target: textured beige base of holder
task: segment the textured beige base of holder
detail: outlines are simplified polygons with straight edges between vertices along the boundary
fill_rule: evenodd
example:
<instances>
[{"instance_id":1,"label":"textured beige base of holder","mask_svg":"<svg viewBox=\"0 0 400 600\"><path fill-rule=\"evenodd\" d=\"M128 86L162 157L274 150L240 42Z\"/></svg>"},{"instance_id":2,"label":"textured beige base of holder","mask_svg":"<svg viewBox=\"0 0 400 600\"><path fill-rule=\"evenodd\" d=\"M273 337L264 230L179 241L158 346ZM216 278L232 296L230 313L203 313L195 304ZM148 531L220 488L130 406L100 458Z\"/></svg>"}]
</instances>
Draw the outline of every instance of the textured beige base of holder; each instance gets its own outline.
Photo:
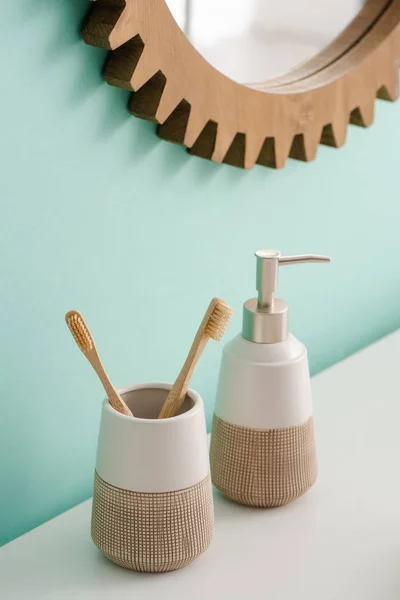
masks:
<instances>
[{"instance_id":1,"label":"textured beige base of holder","mask_svg":"<svg viewBox=\"0 0 400 600\"><path fill-rule=\"evenodd\" d=\"M212 489L210 476L195 486L180 491L164 493L141 493L120 489L108 484L95 473L91 536L93 541L105 556L120 566L136 571L149 572L161 572L172 571L183 567L191 562L208 548L213 535L214 525Z\"/></svg>"},{"instance_id":2,"label":"textured beige base of holder","mask_svg":"<svg viewBox=\"0 0 400 600\"><path fill-rule=\"evenodd\" d=\"M317 477L317 464L315 444L313 418L299 426L289 428L268 430L257 430L233 425L222 420L214 415L210 450L212 482L226 496L242 504L257 507L275 507L284 505L305 493L314 483Z\"/></svg>"}]
</instances>

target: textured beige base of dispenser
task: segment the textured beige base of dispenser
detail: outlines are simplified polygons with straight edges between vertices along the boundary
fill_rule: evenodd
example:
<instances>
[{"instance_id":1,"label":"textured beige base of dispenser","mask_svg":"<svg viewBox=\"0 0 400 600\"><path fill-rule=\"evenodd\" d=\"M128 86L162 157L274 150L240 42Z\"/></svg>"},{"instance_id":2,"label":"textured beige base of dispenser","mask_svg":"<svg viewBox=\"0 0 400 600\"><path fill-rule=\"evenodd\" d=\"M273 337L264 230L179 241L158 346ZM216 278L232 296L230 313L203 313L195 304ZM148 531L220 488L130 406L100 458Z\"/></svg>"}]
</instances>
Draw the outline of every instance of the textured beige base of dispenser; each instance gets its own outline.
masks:
<instances>
[{"instance_id":1,"label":"textured beige base of dispenser","mask_svg":"<svg viewBox=\"0 0 400 600\"><path fill-rule=\"evenodd\" d=\"M198 484L185 490L163 493L141 493L120 489L108 484L95 473L91 536L93 541L105 556L120 566L136 571L149 572L163 572L176 570L190 563L207 549L212 539L214 527L212 489L210 475Z\"/></svg>"},{"instance_id":2,"label":"textured beige base of dispenser","mask_svg":"<svg viewBox=\"0 0 400 600\"><path fill-rule=\"evenodd\" d=\"M314 483L317 477L317 464L313 418L301 425L283 429L259 430L236 426L226 422L214 415L210 450L212 482L224 495L241 504L257 507L275 507L285 505L306 492Z\"/></svg>"}]
</instances>

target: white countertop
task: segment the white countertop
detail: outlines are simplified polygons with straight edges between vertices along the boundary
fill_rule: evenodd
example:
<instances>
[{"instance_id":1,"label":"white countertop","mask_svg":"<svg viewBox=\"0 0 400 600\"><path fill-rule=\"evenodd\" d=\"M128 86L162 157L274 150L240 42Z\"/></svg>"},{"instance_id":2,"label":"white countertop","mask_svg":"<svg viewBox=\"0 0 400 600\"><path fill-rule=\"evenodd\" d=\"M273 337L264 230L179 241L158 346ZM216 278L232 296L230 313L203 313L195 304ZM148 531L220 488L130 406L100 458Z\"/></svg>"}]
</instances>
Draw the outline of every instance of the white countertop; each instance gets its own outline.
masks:
<instances>
[{"instance_id":1,"label":"white countertop","mask_svg":"<svg viewBox=\"0 0 400 600\"><path fill-rule=\"evenodd\" d=\"M181 571L157 575L137 574L117 567L102 556L91 542L89 531L91 502L87 501L10 543L0 549L0 597L9 600L64 599L129 600L174 600L267 598L273 600L398 600L400 593L400 332L396 332L312 379L320 473L316 486L304 496L286 507L269 510L247 508L234 504L215 493L216 532L211 547L202 557Z\"/></svg>"}]
</instances>

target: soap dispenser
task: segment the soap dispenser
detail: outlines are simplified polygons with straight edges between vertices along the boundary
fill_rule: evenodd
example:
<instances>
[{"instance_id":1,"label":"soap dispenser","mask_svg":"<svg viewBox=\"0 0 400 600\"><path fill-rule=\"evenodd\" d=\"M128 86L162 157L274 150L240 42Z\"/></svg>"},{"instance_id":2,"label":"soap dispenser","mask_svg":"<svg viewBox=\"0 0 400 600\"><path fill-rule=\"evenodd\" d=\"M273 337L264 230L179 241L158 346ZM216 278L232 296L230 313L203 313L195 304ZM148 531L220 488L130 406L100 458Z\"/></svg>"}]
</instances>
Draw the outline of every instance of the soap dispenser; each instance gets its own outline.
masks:
<instances>
[{"instance_id":1,"label":"soap dispenser","mask_svg":"<svg viewBox=\"0 0 400 600\"><path fill-rule=\"evenodd\" d=\"M242 504L260 507L274 507L286 504L305 493L315 482L317 475L317 461L314 435L313 412L307 350L288 330L288 304L275 297L280 266L309 262L330 262L330 257L311 255L282 257L279 251L261 250L256 252L258 297L245 302L243 310L243 331L226 345L223 352L212 431L210 457L213 483L224 495Z\"/></svg>"}]
</instances>

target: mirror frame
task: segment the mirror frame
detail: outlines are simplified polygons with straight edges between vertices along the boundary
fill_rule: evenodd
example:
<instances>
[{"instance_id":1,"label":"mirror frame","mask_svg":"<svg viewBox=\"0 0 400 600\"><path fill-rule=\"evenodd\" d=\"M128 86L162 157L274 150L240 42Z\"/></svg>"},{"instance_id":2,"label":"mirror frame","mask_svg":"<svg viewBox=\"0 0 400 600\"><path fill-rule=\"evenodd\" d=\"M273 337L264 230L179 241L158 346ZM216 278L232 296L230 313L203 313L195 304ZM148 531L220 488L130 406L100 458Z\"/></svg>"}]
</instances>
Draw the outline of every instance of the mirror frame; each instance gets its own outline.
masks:
<instances>
[{"instance_id":1,"label":"mirror frame","mask_svg":"<svg viewBox=\"0 0 400 600\"><path fill-rule=\"evenodd\" d=\"M214 161L248 169L257 164L282 169L288 157L309 162L315 158L319 144L338 147L345 143L348 123L368 128L373 123L375 98L395 101L399 96L400 28L400 0L369 0L351 24L320 54L281 77L257 84L243 85L228 78L207 62L190 43L174 19L165 0L96 0L87 16L82 29L83 40L88 44L111 51L104 68L104 78L109 84L132 91L128 109L134 116L158 123L157 133L162 139L185 146L191 154Z\"/></svg>"}]
</instances>

